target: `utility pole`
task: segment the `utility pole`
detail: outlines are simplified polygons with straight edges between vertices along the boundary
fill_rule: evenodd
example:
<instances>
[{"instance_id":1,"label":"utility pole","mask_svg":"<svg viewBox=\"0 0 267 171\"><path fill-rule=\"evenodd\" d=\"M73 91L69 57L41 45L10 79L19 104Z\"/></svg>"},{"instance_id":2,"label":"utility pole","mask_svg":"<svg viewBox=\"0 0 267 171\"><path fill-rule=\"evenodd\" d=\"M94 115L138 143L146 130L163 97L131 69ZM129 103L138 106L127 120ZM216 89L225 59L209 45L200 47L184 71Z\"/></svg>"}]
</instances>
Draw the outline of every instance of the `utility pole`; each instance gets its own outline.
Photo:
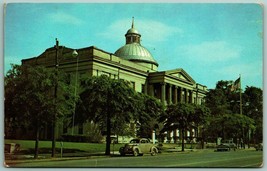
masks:
<instances>
[{"instance_id":1,"label":"utility pole","mask_svg":"<svg viewBox=\"0 0 267 171\"><path fill-rule=\"evenodd\" d=\"M51 157L55 157L55 153L56 149L55 151L56 141L56 136L57 120L57 97L58 81L58 65L59 67L58 57L59 43L56 37L56 43L55 48L56 48L55 65L55 69L56 80L54 94L55 107L53 123L52 130L52 152Z\"/></svg>"}]
</instances>

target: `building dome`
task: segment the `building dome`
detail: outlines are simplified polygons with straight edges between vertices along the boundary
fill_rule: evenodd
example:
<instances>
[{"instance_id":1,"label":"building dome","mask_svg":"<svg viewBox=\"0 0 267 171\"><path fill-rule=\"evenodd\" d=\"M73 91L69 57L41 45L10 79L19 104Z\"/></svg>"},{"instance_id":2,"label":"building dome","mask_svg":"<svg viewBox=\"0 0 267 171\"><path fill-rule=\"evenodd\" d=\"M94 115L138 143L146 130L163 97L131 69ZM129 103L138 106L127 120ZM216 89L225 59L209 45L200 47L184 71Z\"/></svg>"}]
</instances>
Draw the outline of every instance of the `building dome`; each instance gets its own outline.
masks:
<instances>
[{"instance_id":1,"label":"building dome","mask_svg":"<svg viewBox=\"0 0 267 171\"><path fill-rule=\"evenodd\" d=\"M134 28L132 28L128 30L126 34L138 34L139 36L139 32Z\"/></svg>"},{"instance_id":2,"label":"building dome","mask_svg":"<svg viewBox=\"0 0 267 171\"><path fill-rule=\"evenodd\" d=\"M140 44L140 41L141 35L134 27L134 19L132 22L132 26L127 32L125 35L126 40L126 44L120 48L115 52L115 55L124 59L137 62L141 62L155 64L157 67L158 65L158 64L153 57L149 51L144 47Z\"/></svg>"},{"instance_id":3,"label":"building dome","mask_svg":"<svg viewBox=\"0 0 267 171\"><path fill-rule=\"evenodd\" d=\"M132 44L127 44L118 49L115 53L115 55L125 59L128 60L137 62L141 62L150 63L154 64L158 66L158 64L154 59L149 51L144 47L137 43L130 43Z\"/></svg>"}]
</instances>

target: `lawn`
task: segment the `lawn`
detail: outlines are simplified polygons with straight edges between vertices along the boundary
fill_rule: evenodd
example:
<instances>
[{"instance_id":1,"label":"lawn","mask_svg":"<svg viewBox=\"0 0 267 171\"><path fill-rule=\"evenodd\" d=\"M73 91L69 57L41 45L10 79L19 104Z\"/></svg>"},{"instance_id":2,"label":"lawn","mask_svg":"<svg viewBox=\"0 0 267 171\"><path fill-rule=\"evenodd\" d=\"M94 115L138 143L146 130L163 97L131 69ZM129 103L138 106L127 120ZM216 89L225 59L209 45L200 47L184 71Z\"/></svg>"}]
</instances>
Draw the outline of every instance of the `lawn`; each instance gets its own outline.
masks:
<instances>
[{"instance_id":1,"label":"lawn","mask_svg":"<svg viewBox=\"0 0 267 171\"><path fill-rule=\"evenodd\" d=\"M71 142L63 142L63 146L64 154L75 154L77 155L82 154L86 154L91 153L89 154L97 153L101 153L105 152L106 144L104 143L91 143ZM34 153L35 141L31 140L5 140L5 143L15 143L20 145L20 151L16 153L18 154L24 154L33 155ZM52 145L51 141L39 141L39 154L51 154L51 149ZM159 147L160 151L164 151L168 149L173 149L181 146L182 145L174 144L163 144L163 146ZM111 149L110 150L112 154L113 151L118 151L120 147L124 146L124 144L114 144L114 149L112 144L110 145ZM57 141L59 142L56 142L56 151L59 155L60 154L61 150L61 142ZM187 144L186 143L185 148L190 148L192 144Z\"/></svg>"},{"instance_id":2,"label":"lawn","mask_svg":"<svg viewBox=\"0 0 267 171\"><path fill-rule=\"evenodd\" d=\"M85 143L67 142L63 142L63 148L65 153L68 152L86 152L90 153L105 152L106 143ZM5 144L8 143L15 143L20 145L21 153L28 153L26 154L32 153L34 152L35 142L36 141L30 140L5 140ZM39 144L40 153L47 153L51 152L51 149L52 145L51 141L40 141ZM114 144L114 151L118 151L120 147L124 145L125 144ZM56 150L60 152L61 144L60 142L56 142ZM111 151L113 151L113 144L111 144Z\"/></svg>"}]
</instances>

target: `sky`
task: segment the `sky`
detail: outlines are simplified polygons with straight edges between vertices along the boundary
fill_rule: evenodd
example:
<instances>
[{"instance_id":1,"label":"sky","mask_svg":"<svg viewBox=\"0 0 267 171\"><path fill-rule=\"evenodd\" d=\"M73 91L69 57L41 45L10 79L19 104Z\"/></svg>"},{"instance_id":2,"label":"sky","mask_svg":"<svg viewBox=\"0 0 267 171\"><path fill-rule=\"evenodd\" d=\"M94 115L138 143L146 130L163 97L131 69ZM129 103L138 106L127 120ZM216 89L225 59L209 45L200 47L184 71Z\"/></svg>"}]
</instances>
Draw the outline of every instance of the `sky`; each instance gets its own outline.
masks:
<instances>
[{"instance_id":1,"label":"sky","mask_svg":"<svg viewBox=\"0 0 267 171\"><path fill-rule=\"evenodd\" d=\"M132 24L132 17L134 17L134 25L141 35L141 44L149 50L154 58L159 64L158 71L170 70L178 68L183 68L196 82L206 86L210 89L215 88L217 82L221 80L231 80L235 81L241 73L242 90L247 86L252 86L263 88L263 9L259 4L245 3L218 3L214 4L208 3L152 3L141 3L143 4L129 3L122 4L120 3L102 3L98 4L94 3L64 3L60 4L54 3L18 3L16 4L8 4L5 11L4 20L4 70L5 74L10 68L10 64L21 64L21 60L39 55L49 48L55 46L55 38L58 38L59 44L71 48L77 49L91 46L95 46L105 51L113 53L122 46L125 45L125 34Z\"/></svg>"}]
</instances>

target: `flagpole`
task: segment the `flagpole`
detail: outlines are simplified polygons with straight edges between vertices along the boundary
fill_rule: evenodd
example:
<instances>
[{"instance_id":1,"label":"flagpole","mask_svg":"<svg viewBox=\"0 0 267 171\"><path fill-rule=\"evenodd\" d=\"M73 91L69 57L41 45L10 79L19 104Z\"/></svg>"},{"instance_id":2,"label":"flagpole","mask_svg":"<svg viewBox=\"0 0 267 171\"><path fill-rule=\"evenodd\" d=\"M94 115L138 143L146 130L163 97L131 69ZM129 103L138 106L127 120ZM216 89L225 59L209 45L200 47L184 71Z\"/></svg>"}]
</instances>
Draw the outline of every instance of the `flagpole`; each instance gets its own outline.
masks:
<instances>
[{"instance_id":1,"label":"flagpole","mask_svg":"<svg viewBox=\"0 0 267 171\"><path fill-rule=\"evenodd\" d=\"M241 81L241 74L239 74L240 82L240 92L239 90L240 94L240 113L242 116L242 94Z\"/></svg>"},{"instance_id":2,"label":"flagpole","mask_svg":"<svg viewBox=\"0 0 267 171\"><path fill-rule=\"evenodd\" d=\"M242 96L241 81L241 74L239 74L239 76L240 82L239 80L240 85L239 89L240 95L240 115L242 115ZM242 128L242 142L244 138L244 128ZM245 143L242 143L241 145L242 146L240 147L245 149Z\"/></svg>"}]
</instances>

